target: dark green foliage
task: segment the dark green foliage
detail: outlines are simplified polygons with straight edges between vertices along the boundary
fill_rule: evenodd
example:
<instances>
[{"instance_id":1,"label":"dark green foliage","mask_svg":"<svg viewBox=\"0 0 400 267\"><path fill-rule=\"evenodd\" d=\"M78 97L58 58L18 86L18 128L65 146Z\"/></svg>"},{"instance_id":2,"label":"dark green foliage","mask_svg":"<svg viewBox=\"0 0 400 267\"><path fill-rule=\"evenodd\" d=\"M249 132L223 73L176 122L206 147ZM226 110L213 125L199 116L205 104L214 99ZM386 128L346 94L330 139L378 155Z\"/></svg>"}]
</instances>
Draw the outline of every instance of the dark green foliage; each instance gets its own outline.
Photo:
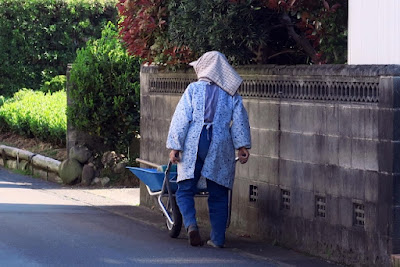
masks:
<instances>
[{"instance_id":1,"label":"dark green foliage","mask_svg":"<svg viewBox=\"0 0 400 267\"><path fill-rule=\"evenodd\" d=\"M182 0L184 1L172 0L169 3L169 11L168 32L171 40L178 45L187 45L195 53L197 57L205 52L212 50L217 50L222 52L233 62L240 64L245 64L254 63L258 49L270 41L270 30L271 26L278 23L276 13L268 9L257 9L253 7L255 1L251 0L242 1L239 3L234 3L224 0L202 1Z\"/></svg>"},{"instance_id":2,"label":"dark green foliage","mask_svg":"<svg viewBox=\"0 0 400 267\"><path fill-rule=\"evenodd\" d=\"M58 0L0 0L0 95L11 95L18 90L25 87L39 90L40 85L57 75L66 73L67 64L74 60L76 49L82 47L91 36L98 38L105 23L110 20L115 22L118 18L114 0L97 1L81 0L72 1Z\"/></svg>"},{"instance_id":3,"label":"dark green foliage","mask_svg":"<svg viewBox=\"0 0 400 267\"><path fill-rule=\"evenodd\" d=\"M171 42L178 46L188 46L196 58L208 51L217 50L225 54L231 62L238 65L253 64L303 64L307 62L307 57L297 48L293 39L289 37L287 30L281 23L281 14L271 9L260 6L260 2L256 0L230 1L220 0L205 1L176 0L169 0L168 34Z\"/></svg>"},{"instance_id":4,"label":"dark green foliage","mask_svg":"<svg viewBox=\"0 0 400 267\"><path fill-rule=\"evenodd\" d=\"M41 91L46 93L50 92L51 93L66 89L66 76L64 75L58 75L54 77L49 81L46 81L42 86L40 89Z\"/></svg>"},{"instance_id":5,"label":"dark green foliage","mask_svg":"<svg viewBox=\"0 0 400 267\"><path fill-rule=\"evenodd\" d=\"M348 5L346 1L342 1L342 5L338 11L329 15L331 16L326 16L323 22L325 26L324 31L325 34L322 36L320 44L321 50L324 54L327 63L334 64L345 64L347 61L347 44L348 32L347 28L348 12Z\"/></svg>"},{"instance_id":6,"label":"dark green foliage","mask_svg":"<svg viewBox=\"0 0 400 267\"><path fill-rule=\"evenodd\" d=\"M347 0L303 0L295 1L273 0L204 0L200 1L186 0L119 0L118 9L124 16L120 23L120 33L131 54L138 56L148 61L174 68L184 67L191 61L196 59L206 51L217 50L225 54L233 64L316 64L333 63L344 64L346 60L347 38Z\"/></svg>"},{"instance_id":7,"label":"dark green foliage","mask_svg":"<svg viewBox=\"0 0 400 267\"><path fill-rule=\"evenodd\" d=\"M0 116L0 132L4 131L8 128L6 123L3 117ZM6 101L5 97L0 95L0 109L3 106Z\"/></svg>"},{"instance_id":8,"label":"dark green foliage","mask_svg":"<svg viewBox=\"0 0 400 267\"><path fill-rule=\"evenodd\" d=\"M139 82L140 63L138 59L128 55L128 54L118 38L118 33L115 25L110 22L103 31L100 39L88 42L86 47L78 50L76 59L71 70L70 80L74 87L71 91L71 96L75 103L74 105L68 107L67 113L74 126L92 135L101 137L106 145L111 146L122 153L129 145L135 135L138 131L140 118L139 111L139 91L140 87Z\"/></svg>"}]
</instances>

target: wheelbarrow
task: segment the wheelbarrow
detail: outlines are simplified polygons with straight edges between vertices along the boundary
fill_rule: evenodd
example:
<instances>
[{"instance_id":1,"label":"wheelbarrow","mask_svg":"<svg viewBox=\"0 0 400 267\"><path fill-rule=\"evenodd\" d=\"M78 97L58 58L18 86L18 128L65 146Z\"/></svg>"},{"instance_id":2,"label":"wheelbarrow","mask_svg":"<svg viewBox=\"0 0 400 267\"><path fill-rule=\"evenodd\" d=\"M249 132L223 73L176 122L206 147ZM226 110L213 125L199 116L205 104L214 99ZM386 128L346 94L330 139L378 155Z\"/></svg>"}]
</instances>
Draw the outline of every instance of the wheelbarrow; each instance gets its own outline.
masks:
<instances>
[{"instance_id":1,"label":"wheelbarrow","mask_svg":"<svg viewBox=\"0 0 400 267\"><path fill-rule=\"evenodd\" d=\"M177 167L170 162L166 165L160 165L138 158L135 161L153 168L126 167L141 180L145 185L148 191L149 195L156 197L157 202L159 205L160 209L166 220L166 227L171 238L177 238L181 232L182 224L182 216L176 201L175 195L177 188ZM229 191L228 198L228 218L226 227L229 228L231 217L232 194L230 189ZM199 190L195 197L208 197L208 191L200 189Z\"/></svg>"}]
</instances>

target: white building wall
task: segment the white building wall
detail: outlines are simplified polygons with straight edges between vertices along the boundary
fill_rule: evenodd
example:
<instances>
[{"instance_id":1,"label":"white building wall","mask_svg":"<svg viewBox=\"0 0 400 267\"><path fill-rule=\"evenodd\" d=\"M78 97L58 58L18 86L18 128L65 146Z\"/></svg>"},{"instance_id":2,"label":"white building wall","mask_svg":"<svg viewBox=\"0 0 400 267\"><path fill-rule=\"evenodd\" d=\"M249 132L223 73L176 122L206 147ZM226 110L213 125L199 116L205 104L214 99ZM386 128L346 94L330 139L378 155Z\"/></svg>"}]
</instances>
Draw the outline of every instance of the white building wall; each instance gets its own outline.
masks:
<instances>
[{"instance_id":1,"label":"white building wall","mask_svg":"<svg viewBox=\"0 0 400 267\"><path fill-rule=\"evenodd\" d=\"M400 0L349 0L349 23L348 46L348 64L400 64Z\"/></svg>"}]
</instances>

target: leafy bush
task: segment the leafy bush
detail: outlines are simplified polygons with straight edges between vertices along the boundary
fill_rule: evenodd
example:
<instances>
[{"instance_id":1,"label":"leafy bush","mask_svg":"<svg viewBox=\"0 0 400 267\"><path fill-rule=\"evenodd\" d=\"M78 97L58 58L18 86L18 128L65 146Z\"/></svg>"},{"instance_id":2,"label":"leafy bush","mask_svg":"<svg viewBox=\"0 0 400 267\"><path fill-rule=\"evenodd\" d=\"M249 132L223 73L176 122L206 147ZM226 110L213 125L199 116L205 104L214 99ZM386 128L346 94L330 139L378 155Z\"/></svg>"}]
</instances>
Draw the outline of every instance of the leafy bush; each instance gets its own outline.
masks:
<instances>
[{"instance_id":1,"label":"leafy bush","mask_svg":"<svg viewBox=\"0 0 400 267\"><path fill-rule=\"evenodd\" d=\"M50 81L46 81L42 86L40 89L41 91L45 93L49 92L51 93L66 89L66 76L64 75L60 75L53 77Z\"/></svg>"},{"instance_id":2,"label":"leafy bush","mask_svg":"<svg viewBox=\"0 0 400 267\"><path fill-rule=\"evenodd\" d=\"M5 97L0 95L0 107L4 104L5 100Z\"/></svg>"},{"instance_id":3,"label":"leafy bush","mask_svg":"<svg viewBox=\"0 0 400 267\"><path fill-rule=\"evenodd\" d=\"M117 21L116 0L93 1L86 0L0 0L0 63L0 95L9 96L20 89L25 87L37 90L42 83L57 75L66 73L67 64L74 61L76 54L76 49L84 46L87 40L92 37L99 38L102 30L107 21Z\"/></svg>"},{"instance_id":4,"label":"leafy bush","mask_svg":"<svg viewBox=\"0 0 400 267\"><path fill-rule=\"evenodd\" d=\"M66 136L66 128L67 124L66 117L66 94L64 90L51 94L50 93L46 94L42 92L28 89L22 89L13 95L14 96L6 101L0 108L0 121L6 124L8 129L22 135L33 137L56 144L64 144Z\"/></svg>"},{"instance_id":5,"label":"leafy bush","mask_svg":"<svg viewBox=\"0 0 400 267\"><path fill-rule=\"evenodd\" d=\"M156 62L178 64L186 62L193 58L190 51L187 46L181 46L172 44L169 40L167 33L167 29L168 12L167 8L168 0L122 0L117 4L119 12L124 19L120 21L119 25L120 35L127 46L127 50L132 55L137 56L149 62L155 61Z\"/></svg>"},{"instance_id":6,"label":"leafy bush","mask_svg":"<svg viewBox=\"0 0 400 267\"><path fill-rule=\"evenodd\" d=\"M257 63L256 53L261 46L268 46L270 50L277 50L277 44L282 45L282 41L287 42L287 37L280 35L273 36L270 28L274 25L279 24L278 18L276 13L269 9L255 9L256 1L239 1L235 4L225 0L202 1L182 0L168 0L169 13L168 28L168 35L172 43L178 46L186 45L190 48L196 58L208 51L215 50L223 52L231 61L237 64L251 64Z\"/></svg>"},{"instance_id":7,"label":"leafy bush","mask_svg":"<svg viewBox=\"0 0 400 267\"><path fill-rule=\"evenodd\" d=\"M70 74L70 81L74 85L70 94L72 99L76 100L74 104L68 107L67 114L72 123L75 127L95 136L101 137L106 145L110 146L114 149L124 152L124 148L128 147L134 136L138 132L140 119L139 110L139 91L140 87L139 83L140 61L136 58L129 56L125 49L118 38L118 33L115 25L109 22L102 33L102 37L97 40L89 41L85 48L79 49Z\"/></svg>"},{"instance_id":8,"label":"leafy bush","mask_svg":"<svg viewBox=\"0 0 400 267\"><path fill-rule=\"evenodd\" d=\"M234 64L301 64L346 63L347 35L347 0L303 0L299 1L277 0L206 0L202 1L182 0L119 0L118 8L123 17L120 23L120 33L131 54L139 56L147 61L178 66L191 61L206 51L218 50L224 53Z\"/></svg>"},{"instance_id":9,"label":"leafy bush","mask_svg":"<svg viewBox=\"0 0 400 267\"><path fill-rule=\"evenodd\" d=\"M290 38L295 39L295 46L315 64L331 63L344 64L347 60L347 28L348 6L348 0L298 0L294 1L280 0L258 0L258 4L260 8L268 8L277 12L282 30L286 31ZM229 0L233 3L241 0ZM286 50L291 52L291 49Z\"/></svg>"}]
</instances>

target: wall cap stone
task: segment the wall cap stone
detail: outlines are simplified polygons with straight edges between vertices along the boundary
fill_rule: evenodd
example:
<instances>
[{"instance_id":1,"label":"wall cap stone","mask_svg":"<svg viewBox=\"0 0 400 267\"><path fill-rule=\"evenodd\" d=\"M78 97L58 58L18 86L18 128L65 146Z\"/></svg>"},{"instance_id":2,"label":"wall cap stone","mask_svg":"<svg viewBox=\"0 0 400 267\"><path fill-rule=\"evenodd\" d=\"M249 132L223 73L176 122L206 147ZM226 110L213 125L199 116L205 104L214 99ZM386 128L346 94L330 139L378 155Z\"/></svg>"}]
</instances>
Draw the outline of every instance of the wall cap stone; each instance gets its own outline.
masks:
<instances>
[{"instance_id":1,"label":"wall cap stone","mask_svg":"<svg viewBox=\"0 0 400 267\"><path fill-rule=\"evenodd\" d=\"M259 75L287 75L310 76L367 76L371 77L386 76L400 76L400 65L361 65L328 64L324 65L257 65L235 66L235 68L239 73L243 75L256 73ZM194 72L192 68L183 69L181 70L171 71L162 66L150 65L152 66L145 65L141 65L141 73L182 73L193 74Z\"/></svg>"}]
</instances>

